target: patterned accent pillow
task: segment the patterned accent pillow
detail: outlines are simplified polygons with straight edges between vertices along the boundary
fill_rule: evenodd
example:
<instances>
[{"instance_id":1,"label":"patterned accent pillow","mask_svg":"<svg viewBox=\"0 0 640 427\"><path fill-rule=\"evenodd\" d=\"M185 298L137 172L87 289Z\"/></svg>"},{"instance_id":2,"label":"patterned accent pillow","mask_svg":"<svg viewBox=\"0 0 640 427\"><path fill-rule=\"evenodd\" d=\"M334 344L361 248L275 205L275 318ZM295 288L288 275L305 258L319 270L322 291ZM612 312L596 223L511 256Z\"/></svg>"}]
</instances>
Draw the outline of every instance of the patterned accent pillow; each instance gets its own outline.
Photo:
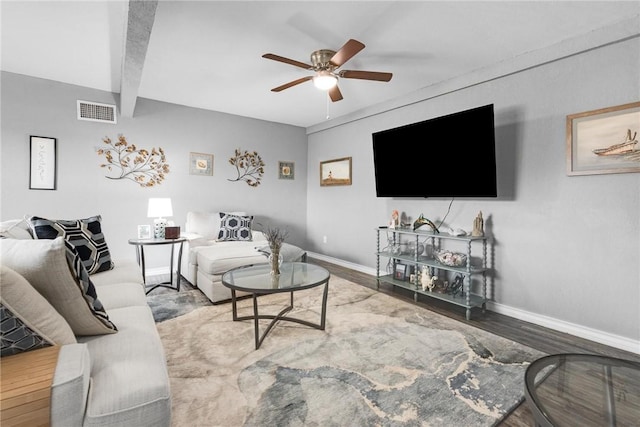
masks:
<instances>
[{"instance_id":1,"label":"patterned accent pillow","mask_svg":"<svg viewBox=\"0 0 640 427\"><path fill-rule=\"evenodd\" d=\"M76 336L109 334L117 332L117 328L110 320L102 304L98 298L95 287L91 281L87 272L73 245L65 241L61 236L55 239L28 240L4 239L0 248L0 256L4 265L14 270L26 279L56 310L67 322Z\"/></svg>"},{"instance_id":2,"label":"patterned accent pillow","mask_svg":"<svg viewBox=\"0 0 640 427\"><path fill-rule=\"evenodd\" d=\"M114 267L108 247L101 229L101 215L91 217L77 220L51 220L35 216L29 218L29 223L36 239L54 239L60 236L73 245L77 251L88 273L92 274L113 269Z\"/></svg>"},{"instance_id":3,"label":"patterned accent pillow","mask_svg":"<svg viewBox=\"0 0 640 427\"><path fill-rule=\"evenodd\" d=\"M253 216L241 216L220 212L220 229L217 240L220 241L252 241L252 233L251 229Z\"/></svg>"},{"instance_id":4,"label":"patterned accent pillow","mask_svg":"<svg viewBox=\"0 0 640 427\"><path fill-rule=\"evenodd\" d=\"M76 339L70 327L63 317L53 308L45 298L36 291L26 279L13 270L0 264L0 305L1 357L52 345L60 345L76 343Z\"/></svg>"},{"instance_id":5,"label":"patterned accent pillow","mask_svg":"<svg viewBox=\"0 0 640 427\"><path fill-rule=\"evenodd\" d=\"M53 345L37 332L24 323L20 317L16 315L8 308L4 304L0 303L0 307L1 349L0 356L3 357L12 355Z\"/></svg>"}]
</instances>

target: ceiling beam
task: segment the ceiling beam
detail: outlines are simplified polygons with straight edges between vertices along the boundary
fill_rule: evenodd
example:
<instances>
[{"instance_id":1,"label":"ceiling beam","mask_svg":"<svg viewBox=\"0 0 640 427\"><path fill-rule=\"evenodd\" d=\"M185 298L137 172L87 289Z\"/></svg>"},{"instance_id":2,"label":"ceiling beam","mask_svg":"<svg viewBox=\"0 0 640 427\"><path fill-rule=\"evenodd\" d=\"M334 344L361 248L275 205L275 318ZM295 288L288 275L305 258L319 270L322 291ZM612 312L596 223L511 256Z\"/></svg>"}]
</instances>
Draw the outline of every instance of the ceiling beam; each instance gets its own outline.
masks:
<instances>
[{"instance_id":1,"label":"ceiling beam","mask_svg":"<svg viewBox=\"0 0 640 427\"><path fill-rule=\"evenodd\" d=\"M122 66L120 93L120 110L121 116L132 118L134 113L136 103L147 50L154 21L158 0L130 0L126 27L125 32L125 39Z\"/></svg>"}]
</instances>

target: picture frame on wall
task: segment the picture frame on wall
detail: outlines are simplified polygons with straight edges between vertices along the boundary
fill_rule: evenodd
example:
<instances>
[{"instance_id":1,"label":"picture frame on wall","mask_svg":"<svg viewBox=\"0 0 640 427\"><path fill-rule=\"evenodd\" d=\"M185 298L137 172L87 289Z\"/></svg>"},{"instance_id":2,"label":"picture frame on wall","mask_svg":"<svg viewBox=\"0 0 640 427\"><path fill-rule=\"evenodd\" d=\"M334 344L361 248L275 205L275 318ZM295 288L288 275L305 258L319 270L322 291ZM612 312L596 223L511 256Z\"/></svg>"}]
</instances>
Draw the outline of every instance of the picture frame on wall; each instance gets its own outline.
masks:
<instances>
[{"instance_id":1,"label":"picture frame on wall","mask_svg":"<svg viewBox=\"0 0 640 427\"><path fill-rule=\"evenodd\" d=\"M567 176L583 175L625 173L640 172L640 144L638 144L638 135L640 131L640 102L626 104L578 113L567 116L566 127L566 160Z\"/></svg>"},{"instance_id":2,"label":"picture frame on wall","mask_svg":"<svg viewBox=\"0 0 640 427\"><path fill-rule=\"evenodd\" d=\"M190 152L190 164L189 173L192 175L213 176L213 164L214 158L213 154L200 153L194 152Z\"/></svg>"},{"instance_id":3,"label":"picture frame on wall","mask_svg":"<svg viewBox=\"0 0 640 427\"><path fill-rule=\"evenodd\" d=\"M320 186L329 186L352 185L352 157L343 157L345 158L334 159L320 162Z\"/></svg>"},{"instance_id":4,"label":"picture frame on wall","mask_svg":"<svg viewBox=\"0 0 640 427\"><path fill-rule=\"evenodd\" d=\"M30 174L29 189L46 190L56 190L57 178L57 138L34 136L30 136Z\"/></svg>"},{"instance_id":5,"label":"picture frame on wall","mask_svg":"<svg viewBox=\"0 0 640 427\"><path fill-rule=\"evenodd\" d=\"M295 177L295 163L286 161L279 161L278 171L279 169L278 178L283 179L293 180Z\"/></svg>"},{"instance_id":6,"label":"picture frame on wall","mask_svg":"<svg viewBox=\"0 0 640 427\"><path fill-rule=\"evenodd\" d=\"M151 237L151 226L149 225L138 225L137 229L137 233L138 239L150 239Z\"/></svg>"}]
</instances>

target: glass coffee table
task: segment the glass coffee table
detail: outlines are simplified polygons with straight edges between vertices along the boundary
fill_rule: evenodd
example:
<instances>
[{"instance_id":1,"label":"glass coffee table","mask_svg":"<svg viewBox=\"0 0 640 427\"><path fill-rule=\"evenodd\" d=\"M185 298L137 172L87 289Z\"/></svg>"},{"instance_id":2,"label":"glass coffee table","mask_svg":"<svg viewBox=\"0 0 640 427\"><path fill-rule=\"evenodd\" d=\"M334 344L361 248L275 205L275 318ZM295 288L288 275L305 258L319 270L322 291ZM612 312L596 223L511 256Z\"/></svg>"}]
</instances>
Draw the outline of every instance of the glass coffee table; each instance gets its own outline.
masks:
<instances>
[{"instance_id":1,"label":"glass coffee table","mask_svg":"<svg viewBox=\"0 0 640 427\"><path fill-rule=\"evenodd\" d=\"M276 323L281 320L297 323L321 330L325 330L326 307L330 274L326 269L316 265L299 262L284 262L280 268L281 274L277 276L271 275L269 263L239 267L224 273L221 280L224 286L231 290L233 321L254 320L255 342L255 350L259 348L266 336ZM320 323L315 323L285 315L292 310L294 301L294 292L316 287L324 285L320 319ZM258 314L258 296L285 292L290 293L290 304L277 314ZM251 293L253 300L253 315L245 316L238 316L236 291ZM272 320L260 336L259 323L261 319Z\"/></svg>"},{"instance_id":2,"label":"glass coffee table","mask_svg":"<svg viewBox=\"0 0 640 427\"><path fill-rule=\"evenodd\" d=\"M542 357L528 366L525 375L525 394L537 426L636 426L640 424L640 363L632 361L597 355L579 354L560 354Z\"/></svg>"}]
</instances>

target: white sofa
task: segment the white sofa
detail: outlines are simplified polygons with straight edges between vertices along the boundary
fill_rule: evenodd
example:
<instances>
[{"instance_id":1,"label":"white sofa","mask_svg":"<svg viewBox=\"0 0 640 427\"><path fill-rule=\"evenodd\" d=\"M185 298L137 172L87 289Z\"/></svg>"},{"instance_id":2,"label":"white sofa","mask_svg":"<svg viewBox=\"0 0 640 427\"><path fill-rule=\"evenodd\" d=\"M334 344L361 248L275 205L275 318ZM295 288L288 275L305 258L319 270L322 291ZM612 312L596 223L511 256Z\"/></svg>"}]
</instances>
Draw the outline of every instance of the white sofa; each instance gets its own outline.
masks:
<instances>
[{"instance_id":1,"label":"white sofa","mask_svg":"<svg viewBox=\"0 0 640 427\"><path fill-rule=\"evenodd\" d=\"M55 369L51 394L51 425L64 427L87 426L171 426L171 403L170 386L164 350L143 288L141 271L135 261L114 260L114 269L93 274L89 276L109 321L117 328L117 332L111 331L94 335L76 335L69 325L73 323L60 314L61 310L42 294L42 289L34 285L38 280L53 283L52 276L66 276L77 279L61 252L65 250L63 237L52 240L32 239L26 221L16 220L0 223L0 264L3 278L2 287L3 310L8 305L15 311L16 299L29 293L30 306L39 303L38 313L46 312L46 319L38 324L35 313L31 313L32 318L23 321L45 336L49 344L60 345L59 357ZM7 350L3 339L3 353Z\"/></svg>"},{"instance_id":2,"label":"white sofa","mask_svg":"<svg viewBox=\"0 0 640 427\"><path fill-rule=\"evenodd\" d=\"M181 270L182 276L194 286L198 288L214 303L227 302L231 297L231 291L221 283L221 276L230 269L248 265L268 262L269 249L267 241L263 233L253 229L251 231L252 239L248 241L218 241L221 217L219 212L210 213L204 212L188 212L184 232L180 234L187 239L183 252ZM306 251L294 245L284 243L281 252L284 262L301 261L306 261ZM228 212L233 215L246 216L245 212Z\"/></svg>"}]
</instances>

